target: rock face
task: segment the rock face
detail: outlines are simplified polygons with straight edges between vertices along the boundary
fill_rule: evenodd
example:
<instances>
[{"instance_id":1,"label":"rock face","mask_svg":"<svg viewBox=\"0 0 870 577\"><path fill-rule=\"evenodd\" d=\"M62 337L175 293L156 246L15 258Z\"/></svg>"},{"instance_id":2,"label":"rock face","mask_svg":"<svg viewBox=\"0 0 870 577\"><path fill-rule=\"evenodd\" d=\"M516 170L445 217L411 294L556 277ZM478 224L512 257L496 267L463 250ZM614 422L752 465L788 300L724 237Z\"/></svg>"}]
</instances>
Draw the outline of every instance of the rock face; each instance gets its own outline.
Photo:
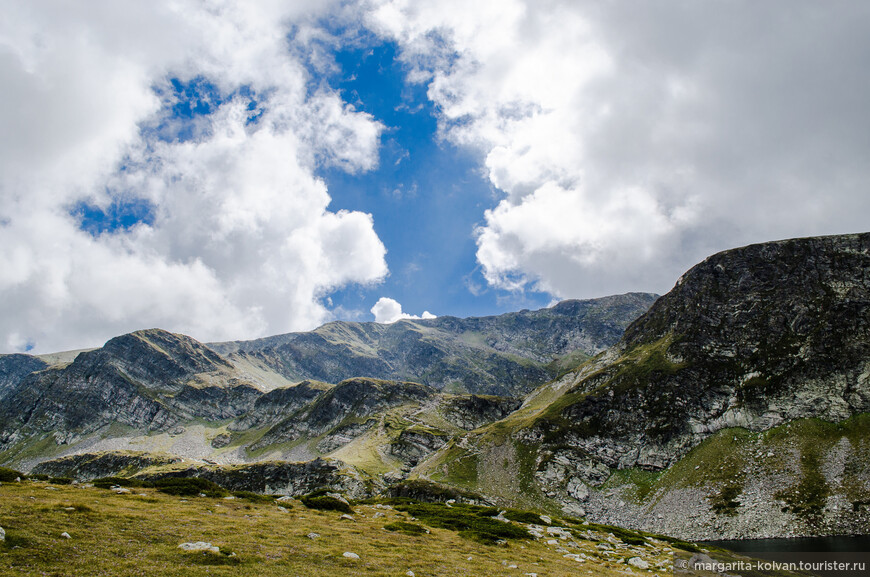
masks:
<instances>
[{"instance_id":1,"label":"rock face","mask_svg":"<svg viewBox=\"0 0 870 577\"><path fill-rule=\"evenodd\" d=\"M448 398L444 404L444 418L459 428L467 430L475 429L485 424L502 419L520 407L521 401L517 399L492 396L467 395Z\"/></svg>"},{"instance_id":2,"label":"rock face","mask_svg":"<svg viewBox=\"0 0 870 577\"><path fill-rule=\"evenodd\" d=\"M870 234L792 240L755 245L716 254L687 272L672 290L628 328L623 339L601 363L595 375L580 377L568 393L575 401L540 423L542 435L559 435L611 466L659 469L668 466L709 435L721 429L735 426L761 431L794 419L813 417L835 422L870 410Z\"/></svg>"},{"instance_id":3,"label":"rock face","mask_svg":"<svg viewBox=\"0 0 870 577\"><path fill-rule=\"evenodd\" d=\"M31 373L47 368L48 364L36 357L30 355L20 354L10 354L6 355L0 355L0 400L26 377Z\"/></svg>"},{"instance_id":4,"label":"rock face","mask_svg":"<svg viewBox=\"0 0 870 577\"><path fill-rule=\"evenodd\" d=\"M183 421L198 418L213 420L232 418L247 412L262 394L253 384L242 381L233 371L232 365L203 345L188 337L151 329L111 339L102 349L81 353L69 366L32 373L6 394L0 410L0 449L30 435L51 432L58 443L69 443L113 423L117 423L144 430L165 430Z\"/></svg>"},{"instance_id":5,"label":"rock face","mask_svg":"<svg viewBox=\"0 0 870 577\"><path fill-rule=\"evenodd\" d=\"M331 431L333 436L343 436L348 440L323 439L323 449L331 450L366 431L372 424L365 424L369 417L379 414L392 407L413 402L421 402L437 394L434 389L417 383L384 381L373 379L358 378L347 380L324 392L311 403L295 413L285 413L286 418L268 430L258 442L253 445L254 449L278 443L294 441L302 437L313 438Z\"/></svg>"},{"instance_id":6,"label":"rock face","mask_svg":"<svg viewBox=\"0 0 870 577\"><path fill-rule=\"evenodd\" d=\"M867 531L866 505L870 500L870 420L870 233L783 241L743 247L714 255L687 272L648 312L629 326L620 342L600 356L527 397L521 410L478 433L470 433L449 456L457 464L436 462L426 471L448 471L447 478L468 478L469 463L476 463L476 477L481 484L506 477L505 463L518 469L516 484L493 484L488 488L509 500L521 497L521 487L562 504L568 512L584 511L597 520L694 538L786 536ZM519 455L536 454L533 466L523 469Z\"/></svg>"},{"instance_id":7,"label":"rock face","mask_svg":"<svg viewBox=\"0 0 870 577\"><path fill-rule=\"evenodd\" d=\"M193 466L181 471L151 475L144 473L139 475L140 478L185 477L198 477L212 481L232 491L249 491L268 494L284 494L294 496L306 494L318 489L327 488L344 494L353 499L371 497L371 492L356 471L341 462L315 459L307 462L265 462L234 466L221 466L211 465Z\"/></svg>"},{"instance_id":8,"label":"rock face","mask_svg":"<svg viewBox=\"0 0 870 577\"><path fill-rule=\"evenodd\" d=\"M106 452L108 453L82 454L74 455L43 462L34 467L31 473L36 474L45 474L55 477L66 477L86 481L104 477L130 475L149 467L167 465L182 462L181 458L168 455L160 455L152 453L136 452Z\"/></svg>"},{"instance_id":9,"label":"rock face","mask_svg":"<svg viewBox=\"0 0 870 577\"><path fill-rule=\"evenodd\" d=\"M552 377L562 367L549 364L560 356L578 351L592 355L615 343L629 323L647 310L657 295L632 293L584 301L564 301L551 308L489 317L467 318L443 317L427 320L404 320L391 324L334 322L307 333L296 333L243 342L214 343L209 346L231 359L241 359L259 366L266 366L292 380L310 379L334 383L360 376L389 380L412 381L455 392L483 393L508 396L526 392Z\"/></svg>"}]
</instances>

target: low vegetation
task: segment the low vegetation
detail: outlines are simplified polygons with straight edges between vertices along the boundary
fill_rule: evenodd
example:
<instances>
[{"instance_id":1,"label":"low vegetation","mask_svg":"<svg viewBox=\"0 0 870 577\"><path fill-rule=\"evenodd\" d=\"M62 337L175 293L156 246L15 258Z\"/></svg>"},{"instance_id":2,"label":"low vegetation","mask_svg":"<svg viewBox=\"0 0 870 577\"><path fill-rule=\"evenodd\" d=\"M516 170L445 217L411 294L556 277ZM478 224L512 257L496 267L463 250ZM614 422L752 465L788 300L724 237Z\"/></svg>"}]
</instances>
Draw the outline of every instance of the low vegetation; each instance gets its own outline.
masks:
<instances>
[{"instance_id":1,"label":"low vegetation","mask_svg":"<svg viewBox=\"0 0 870 577\"><path fill-rule=\"evenodd\" d=\"M206 479L191 477L169 477L152 481L152 485L159 491L170 495L183 496L202 496L214 498L218 498L225 497L229 495L228 491L219 485Z\"/></svg>"},{"instance_id":2,"label":"low vegetation","mask_svg":"<svg viewBox=\"0 0 870 577\"><path fill-rule=\"evenodd\" d=\"M14 482L18 478L24 478L26 475L17 470L5 467L0 467L0 482Z\"/></svg>"},{"instance_id":3,"label":"low vegetation","mask_svg":"<svg viewBox=\"0 0 870 577\"><path fill-rule=\"evenodd\" d=\"M417 524L400 521L386 524L383 528L388 531L404 533L410 535L420 535L427 534L429 531L422 526Z\"/></svg>"},{"instance_id":4,"label":"low vegetation","mask_svg":"<svg viewBox=\"0 0 870 577\"><path fill-rule=\"evenodd\" d=\"M458 504L449 507L445 504L425 503L408 503L394 506L396 510L406 512L431 527L446 529L459 532L460 536L487 544L495 544L508 539L529 539L533 536L524 528L509 522L493 519L499 513L497 508Z\"/></svg>"},{"instance_id":5,"label":"low vegetation","mask_svg":"<svg viewBox=\"0 0 870 577\"><path fill-rule=\"evenodd\" d=\"M355 513L347 501L326 494L326 491L317 491L301 497L300 499L303 505L308 508L325 511L337 511L349 514Z\"/></svg>"},{"instance_id":6,"label":"low vegetation","mask_svg":"<svg viewBox=\"0 0 870 577\"><path fill-rule=\"evenodd\" d=\"M565 577L590 572L607 577L624 574L624 557L646 551L652 561L663 564L658 574L669 573L671 557L664 545L625 550L612 558L600 554L595 542L578 539L573 545L563 539L557 547L532 538L520 524L496 520L494 508L408 502L403 505L356 504L354 520L340 520L339 511L286 507L287 502L254 502L238 499L169 495L153 487L142 487L125 494L82 484L54 486L42 481L25 481L0 484L0 524L6 532L6 540L0 543L0 573L25 577L98 575L108 577L194 577L213 575L230 577L339 576L343 575L383 577L413 573L419 576L494 575L535 573L552 577ZM205 541L219 548L219 552L186 552L179 548L181 543ZM581 563L556 550L562 545L589 558ZM344 552L354 552L360 559L346 558ZM499 547L480 545L503 542Z\"/></svg>"}]
</instances>

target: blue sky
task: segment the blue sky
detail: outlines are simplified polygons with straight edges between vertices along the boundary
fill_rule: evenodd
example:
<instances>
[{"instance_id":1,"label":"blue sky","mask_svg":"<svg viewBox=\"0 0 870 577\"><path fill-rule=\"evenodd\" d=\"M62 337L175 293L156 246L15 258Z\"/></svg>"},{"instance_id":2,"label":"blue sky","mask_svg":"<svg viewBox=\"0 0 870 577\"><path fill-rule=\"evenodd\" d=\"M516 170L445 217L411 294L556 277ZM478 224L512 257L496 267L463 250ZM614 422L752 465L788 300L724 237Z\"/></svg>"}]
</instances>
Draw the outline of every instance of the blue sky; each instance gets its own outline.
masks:
<instances>
[{"instance_id":1,"label":"blue sky","mask_svg":"<svg viewBox=\"0 0 870 577\"><path fill-rule=\"evenodd\" d=\"M0 134L0 352L44 352L98 346L115 335L156 326L206 341L235 340L309 329L334 319L394 321L403 315L486 315L548 305L556 300L643 291L665 293L690 266L719 250L782 238L866 231L870 212L868 151L870 83L870 7L857 0L824 5L810 0L779 0L759 6L730 3L550 1L356 0L245 2L238 0L95 0L84 5L55 0L33 3L0 0Z\"/></svg>"},{"instance_id":2,"label":"blue sky","mask_svg":"<svg viewBox=\"0 0 870 577\"><path fill-rule=\"evenodd\" d=\"M553 296L533 291L518 293L489 289L476 260L475 228L483 223L484 212L497 204L497 194L480 168L480 160L472 150L461 149L438 137L434 105L426 96L426 85L406 83L407 67L396 59L397 44L370 38L371 44L337 52L335 58L340 70L326 79L347 101L387 125L382 137L378 169L362 174L352 174L336 169L321 172L329 188L333 208L364 211L374 215L375 229L387 248L387 263L391 272L382 285L373 288L351 287L329 295L334 305L351 310L367 310L382 295L398 300L407 312L418 315L426 310L438 315L481 316L526 308L546 307Z\"/></svg>"}]
</instances>

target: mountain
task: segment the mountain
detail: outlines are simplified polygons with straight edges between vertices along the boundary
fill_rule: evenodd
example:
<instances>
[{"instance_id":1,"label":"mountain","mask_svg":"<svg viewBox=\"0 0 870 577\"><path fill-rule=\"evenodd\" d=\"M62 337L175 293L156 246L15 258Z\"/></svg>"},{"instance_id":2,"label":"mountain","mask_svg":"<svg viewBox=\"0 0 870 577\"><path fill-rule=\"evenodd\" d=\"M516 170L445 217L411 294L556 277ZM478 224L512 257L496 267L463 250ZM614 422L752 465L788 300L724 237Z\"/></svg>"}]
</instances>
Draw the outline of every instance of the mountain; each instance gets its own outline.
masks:
<instances>
[{"instance_id":1,"label":"mountain","mask_svg":"<svg viewBox=\"0 0 870 577\"><path fill-rule=\"evenodd\" d=\"M631 293L597 299L564 301L550 308L488 317L457 318L448 316L425 320L403 320L392 324L341 322L329 323L311 332L288 334L250 341L208 344L235 364L256 367L277 373L290 381L315 380L334 383L357 376L417 382L450 392L507 395L523 394L573 364L607 348L620 338L627 325L650 307L658 296L644 293Z\"/></svg>"},{"instance_id":2,"label":"mountain","mask_svg":"<svg viewBox=\"0 0 870 577\"><path fill-rule=\"evenodd\" d=\"M722 252L695 266L627 330L617 345L525 398L523 406L510 416L453 442L414 472L419 475L475 488L510 501L541 505L555 500L567 511L587 514L594 519L696 539L866 532L870 495L870 233L772 242Z\"/></svg>"},{"instance_id":3,"label":"mountain","mask_svg":"<svg viewBox=\"0 0 870 577\"><path fill-rule=\"evenodd\" d=\"M654 295L631 294L586 301L566 301L548 309L469 319L446 318L423 321L402 321L389 325L370 323L332 323L309 333L297 333L253 341L204 345L189 337L155 329L140 331L110 339L103 347L71 355L4 355L0 360L0 461L29 466L54 455L100 450L163 450L187 457L239 463L271 458L306 460L337 452L353 464L360 460L357 449L366 455L366 465L378 474L400 471L440 447L449 436L503 417L520 404L514 397L442 393L437 388L522 394L548 379L566 363L575 363L615 342L626 325L654 302ZM309 377L296 379L305 373L336 378L328 382ZM390 377L406 374L419 377L419 383Z\"/></svg>"},{"instance_id":4,"label":"mountain","mask_svg":"<svg viewBox=\"0 0 870 577\"><path fill-rule=\"evenodd\" d=\"M0 355L0 400L22 380L31 373L47 368L49 364L36 357L24 354L9 354L7 355Z\"/></svg>"},{"instance_id":5,"label":"mountain","mask_svg":"<svg viewBox=\"0 0 870 577\"><path fill-rule=\"evenodd\" d=\"M552 308L484 318L408 320L389 325L333 322L316 330L242 342L204 344L156 329L125 335L75 357L0 356L0 463L84 478L117 474L201 476L266 492L308 490L319 484L357 496L389 493L395 487L434 482L482 495L483 500L505 507L523 507L694 540L867 533L870 516L870 233L778 241L739 248L713 255L684 274L664 297L634 294L591 301L567 301Z\"/></svg>"}]
</instances>

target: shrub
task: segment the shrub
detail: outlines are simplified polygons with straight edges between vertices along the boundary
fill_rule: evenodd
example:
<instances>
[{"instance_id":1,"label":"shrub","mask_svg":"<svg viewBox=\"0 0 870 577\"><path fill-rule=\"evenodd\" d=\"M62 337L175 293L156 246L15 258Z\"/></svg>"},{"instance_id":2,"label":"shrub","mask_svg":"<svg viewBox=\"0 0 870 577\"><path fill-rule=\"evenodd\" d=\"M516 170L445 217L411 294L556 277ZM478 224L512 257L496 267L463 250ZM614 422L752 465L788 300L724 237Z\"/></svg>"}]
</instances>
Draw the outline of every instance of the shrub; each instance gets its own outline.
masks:
<instances>
[{"instance_id":1,"label":"shrub","mask_svg":"<svg viewBox=\"0 0 870 577\"><path fill-rule=\"evenodd\" d=\"M235 491L230 494L237 498L246 500L255 503L272 503L275 501L275 497L271 495L264 495L248 491Z\"/></svg>"},{"instance_id":2,"label":"shrub","mask_svg":"<svg viewBox=\"0 0 870 577\"><path fill-rule=\"evenodd\" d=\"M50 477L46 474L32 474L27 476L28 479L42 481L48 481Z\"/></svg>"},{"instance_id":3,"label":"shrub","mask_svg":"<svg viewBox=\"0 0 870 577\"><path fill-rule=\"evenodd\" d=\"M51 483L61 485L71 485L74 479L67 477L49 477L48 481Z\"/></svg>"},{"instance_id":4,"label":"shrub","mask_svg":"<svg viewBox=\"0 0 870 577\"><path fill-rule=\"evenodd\" d=\"M539 514L533 512L514 509L507 509L504 513L504 517L513 521L530 524L542 524L543 522Z\"/></svg>"},{"instance_id":5,"label":"shrub","mask_svg":"<svg viewBox=\"0 0 870 577\"><path fill-rule=\"evenodd\" d=\"M405 512L419 519L430 526L452 530L459 532L470 531L481 533L485 533L500 539L518 539L531 538L530 534L525 529L507 522L496 520L491 517L491 508L470 506L459 506L449 507L439 504L418 503L420 504L395 505L396 510Z\"/></svg>"},{"instance_id":6,"label":"shrub","mask_svg":"<svg viewBox=\"0 0 870 577\"><path fill-rule=\"evenodd\" d=\"M0 482L14 482L18 478L25 479L25 474L17 470L5 467L0 467Z\"/></svg>"},{"instance_id":7,"label":"shrub","mask_svg":"<svg viewBox=\"0 0 870 577\"><path fill-rule=\"evenodd\" d=\"M390 523L384 526L385 530L411 535L419 535L427 533L426 529L420 525L401 521Z\"/></svg>"},{"instance_id":8,"label":"shrub","mask_svg":"<svg viewBox=\"0 0 870 577\"><path fill-rule=\"evenodd\" d=\"M318 494L321 492L317 492L300 497L302 504L310 509L325 510L333 510L351 514L354 512L348 503L334 497L323 494Z\"/></svg>"},{"instance_id":9,"label":"shrub","mask_svg":"<svg viewBox=\"0 0 870 577\"><path fill-rule=\"evenodd\" d=\"M153 481L153 485L159 491L167 494L179 496L196 496L202 494L208 497L217 498L227 496L227 491L219 485L209 480L195 477L168 477Z\"/></svg>"}]
</instances>

